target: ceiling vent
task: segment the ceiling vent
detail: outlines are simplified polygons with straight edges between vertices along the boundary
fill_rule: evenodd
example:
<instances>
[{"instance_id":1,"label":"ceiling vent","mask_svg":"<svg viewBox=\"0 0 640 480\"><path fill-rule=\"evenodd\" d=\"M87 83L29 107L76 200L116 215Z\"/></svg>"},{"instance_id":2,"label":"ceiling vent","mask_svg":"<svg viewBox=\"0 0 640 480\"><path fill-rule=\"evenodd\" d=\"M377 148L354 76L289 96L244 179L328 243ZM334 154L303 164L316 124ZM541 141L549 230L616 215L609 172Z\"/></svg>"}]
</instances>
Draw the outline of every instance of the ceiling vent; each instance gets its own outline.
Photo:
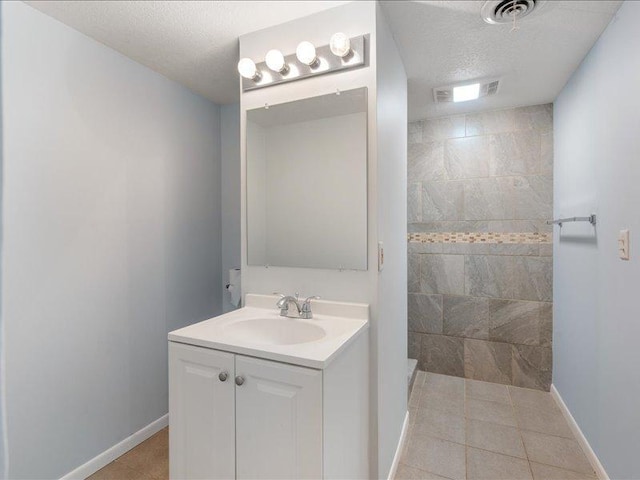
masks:
<instances>
[{"instance_id":1,"label":"ceiling vent","mask_svg":"<svg viewBox=\"0 0 640 480\"><path fill-rule=\"evenodd\" d=\"M498 91L500 84L500 79L492 79L490 80L483 80L475 82L467 82L464 84L471 83L480 83L479 98L482 97L495 95ZM435 103L448 103L454 101L453 89L460 85L451 85L449 86L434 88L433 91L434 99Z\"/></svg>"},{"instance_id":2,"label":"ceiling vent","mask_svg":"<svg viewBox=\"0 0 640 480\"><path fill-rule=\"evenodd\" d=\"M490 24L500 24L511 23L514 21L514 17L518 20L528 15L537 9L539 9L545 0L490 0L485 2L481 10L481 15L484 21Z\"/></svg>"}]
</instances>

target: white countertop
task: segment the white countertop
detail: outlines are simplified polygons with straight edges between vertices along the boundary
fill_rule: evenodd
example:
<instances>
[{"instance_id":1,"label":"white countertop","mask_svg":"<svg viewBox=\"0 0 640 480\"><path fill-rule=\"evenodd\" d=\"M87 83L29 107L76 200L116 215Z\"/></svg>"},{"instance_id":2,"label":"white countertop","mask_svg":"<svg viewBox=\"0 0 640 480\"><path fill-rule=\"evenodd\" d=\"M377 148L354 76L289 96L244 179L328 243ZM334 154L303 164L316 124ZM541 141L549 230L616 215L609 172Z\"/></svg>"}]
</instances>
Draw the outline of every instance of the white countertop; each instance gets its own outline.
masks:
<instances>
[{"instance_id":1,"label":"white countertop","mask_svg":"<svg viewBox=\"0 0 640 480\"><path fill-rule=\"evenodd\" d=\"M368 328L369 305L352 303L314 300L312 304L313 319L288 319L279 315L279 310L275 307L278 296L247 294L245 307L168 333L169 341L182 343L272 360L318 369L325 369L333 359L356 338ZM229 325L253 319L284 320L306 323L322 328L327 334L321 339L302 343L282 345L278 344L250 343L237 335L229 335Z\"/></svg>"}]
</instances>

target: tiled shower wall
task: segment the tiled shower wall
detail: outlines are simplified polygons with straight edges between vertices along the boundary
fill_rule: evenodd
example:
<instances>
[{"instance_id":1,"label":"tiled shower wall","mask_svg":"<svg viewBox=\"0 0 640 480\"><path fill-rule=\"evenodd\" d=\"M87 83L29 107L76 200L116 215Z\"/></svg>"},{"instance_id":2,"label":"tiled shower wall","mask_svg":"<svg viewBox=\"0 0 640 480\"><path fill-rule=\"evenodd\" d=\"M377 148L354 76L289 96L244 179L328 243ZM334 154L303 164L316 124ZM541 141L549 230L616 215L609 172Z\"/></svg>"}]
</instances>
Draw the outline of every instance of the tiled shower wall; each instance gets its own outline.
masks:
<instances>
[{"instance_id":1,"label":"tiled shower wall","mask_svg":"<svg viewBox=\"0 0 640 480\"><path fill-rule=\"evenodd\" d=\"M553 165L552 105L548 104L413 122L409 124L408 174L409 288L409 357L417 359L421 370L526 387L550 390L552 362L552 229L545 222L552 217Z\"/></svg>"}]
</instances>

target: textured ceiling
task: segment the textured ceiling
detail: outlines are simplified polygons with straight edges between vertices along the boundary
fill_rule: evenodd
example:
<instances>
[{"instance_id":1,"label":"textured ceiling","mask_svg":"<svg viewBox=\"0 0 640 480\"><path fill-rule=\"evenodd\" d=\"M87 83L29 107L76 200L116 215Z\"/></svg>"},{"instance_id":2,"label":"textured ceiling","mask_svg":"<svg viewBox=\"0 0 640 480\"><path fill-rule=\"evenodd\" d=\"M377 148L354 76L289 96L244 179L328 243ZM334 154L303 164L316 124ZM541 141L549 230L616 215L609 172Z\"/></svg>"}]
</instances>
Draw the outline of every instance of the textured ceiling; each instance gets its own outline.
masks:
<instances>
[{"instance_id":1,"label":"textured ceiling","mask_svg":"<svg viewBox=\"0 0 640 480\"><path fill-rule=\"evenodd\" d=\"M233 103L239 101L239 86L236 66L238 59L238 36L272 26L346 3L346 1L165 1L58 1L25 1L33 7L131 58L136 61L184 85L219 104Z\"/></svg>"},{"instance_id":2,"label":"textured ceiling","mask_svg":"<svg viewBox=\"0 0 640 480\"><path fill-rule=\"evenodd\" d=\"M518 31L510 33L511 25L488 25L481 20L480 11L483 1L395 1L381 2L404 60L409 80L409 118L415 119L488 109L549 102L553 100L611 19L622 1L572 0L549 0L538 10L522 20ZM85 34L220 104L238 101L239 91L236 69L239 36L339 5L345 1L228 1L26 1L32 6ZM433 104L432 88L454 83L495 76L502 78L501 90L496 96L458 104Z\"/></svg>"},{"instance_id":3,"label":"textured ceiling","mask_svg":"<svg viewBox=\"0 0 640 480\"><path fill-rule=\"evenodd\" d=\"M415 2L395 1L381 2L403 58L409 81L410 120L482 110L552 102L603 31L622 2L618 1L574 0L564 1L550 0L522 20L517 31L511 32L511 25L490 25L481 20L479 13L484 1L431 1ZM501 77L501 87L497 95L463 103L434 104L432 88L488 77Z\"/></svg>"}]
</instances>

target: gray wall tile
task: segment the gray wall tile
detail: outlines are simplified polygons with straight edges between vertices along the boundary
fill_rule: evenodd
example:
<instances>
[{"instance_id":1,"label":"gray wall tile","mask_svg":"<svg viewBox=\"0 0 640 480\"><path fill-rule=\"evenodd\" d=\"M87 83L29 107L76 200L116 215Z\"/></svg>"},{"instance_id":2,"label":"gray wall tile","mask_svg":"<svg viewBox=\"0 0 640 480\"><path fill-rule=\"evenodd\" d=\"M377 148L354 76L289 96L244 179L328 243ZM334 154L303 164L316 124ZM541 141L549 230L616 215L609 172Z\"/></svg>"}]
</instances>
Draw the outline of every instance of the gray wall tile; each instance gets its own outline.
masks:
<instances>
[{"instance_id":1,"label":"gray wall tile","mask_svg":"<svg viewBox=\"0 0 640 480\"><path fill-rule=\"evenodd\" d=\"M507 384L511 384L512 380L512 346L505 343L500 343L471 339L464 339L464 353L465 377L473 379L497 383Z\"/></svg>"},{"instance_id":2,"label":"gray wall tile","mask_svg":"<svg viewBox=\"0 0 640 480\"><path fill-rule=\"evenodd\" d=\"M519 299L539 301L551 301L552 295L552 261L551 257L499 256L465 255L465 294L473 296L481 296L508 299ZM423 288L425 283L425 271L421 275Z\"/></svg>"},{"instance_id":3,"label":"gray wall tile","mask_svg":"<svg viewBox=\"0 0 640 480\"><path fill-rule=\"evenodd\" d=\"M464 377L464 339L456 337L452 337L441 335L432 335L428 334L423 336L420 359L419 360L419 369L442 374Z\"/></svg>"},{"instance_id":4,"label":"gray wall tile","mask_svg":"<svg viewBox=\"0 0 640 480\"><path fill-rule=\"evenodd\" d=\"M422 143L423 139L422 133L424 121L416 121L408 124L408 144Z\"/></svg>"},{"instance_id":5,"label":"gray wall tile","mask_svg":"<svg viewBox=\"0 0 640 480\"><path fill-rule=\"evenodd\" d=\"M443 320L442 299L442 295L414 294L408 294L408 327L409 331L421 333L443 333Z\"/></svg>"},{"instance_id":6,"label":"gray wall tile","mask_svg":"<svg viewBox=\"0 0 640 480\"><path fill-rule=\"evenodd\" d=\"M420 358L420 369L462 376L466 367L469 378L520 384L539 389L549 389L552 334L552 244L417 243L409 242L409 283L410 293L422 292L424 296L410 299L412 316L411 328L445 334L411 333L409 350ZM408 191L408 232L553 232L553 227L545 224L553 213L553 105L549 104L412 122L409 126ZM442 304L438 304L439 295L443 295Z\"/></svg>"},{"instance_id":7,"label":"gray wall tile","mask_svg":"<svg viewBox=\"0 0 640 480\"><path fill-rule=\"evenodd\" d=\"M469 338L486 339L489 337L489 299L485 298L462 296L455 296L445 295L443 298L443 331L445 335L457 336Z\"/></svg>"},{"instance_id":8,"label":"gray wall tile","mask_svg":"<svg viewBox=\"0 0 640 480\"><path fill-rule=\"evenodd\" d=\"M419 359L423 334L418 333L409 331L408 334L408 357L414 359Z\"/></svg>"},{"instance_id":9,"label":"gray wall tile","mask_svg":"<svg viewBox=\"0 0 640 480\"><path fill-rule=\"evenodd\" d=\"M408 293L420 293L420 255L418 254L408 253Z\"/></svg>"},{"instance_id":10,"label":"gray wall tile","mask_svg":"<svg viewBox=\"0 0 640 480\"><path fill-rule=\"evenodd\" d=\"M447 140L444 146L444 165L449 180L470 178L485 177L489 176L490 147L490 141L489 137L481 136L479 137L459 138Z\"/></svg>"},{"instance_id":11,"label":"gray wall tile","mask_svg":"<svg viewBox=\"0 0 640 480\"><path fill-rule=\"evenodd\" d=\"M541 303L537 302L511 300L491 299L489 303L490 325L489 336L490 340L510 343L514 344L533 345L540 345L543 325L541 314Z\"/></svg>"},{"instance_id":12,"label":"gray wall tile","mask_svg":"<svg viewBox=\"0 0 640 480\"><path fill-rule=\"evenodd\" d=\"M422 190L422 222L445 221L463 220L464 196L463 184L459 182L424 182Z\"/></svg>"},{"instance_id":13,"label":"gray wall tile","mask_svg":"<svg viewBox=\"0 0 640 480\"><path fill-rule=\"evenodd\" d=\"M407 189L408 200L407 205L407 209L408 223L418 223L422 221L422 184L418 182L408 184Z\"/></svg>"},{"instance_id":14,"label":"gray wall tile","mask_svg":"<svg viewBox=\"0 0 640 480\"><path fill-rule=\"evenodd\" d=\"M512 383L516 386L538 389L549 391L552 379L552 352L550 347L545 347L521 345L513 345L512 369L513 373Z\"/></svg>"},{"instance_id":15,"label":"gray wall tile","mask_svg":"<svg viewBox=\"0 0 640 480\"><path fill-rule=\"evenodd\" d=\"M510 219L514 219L514 213L513 204L511 199L512 185L513 181L511 177L504 177L502 178L482 178L469 180L464 182L464 219L469 220L489 220Z\"/></svg>"},{"instance_id":16,"label":"gray wall tile","mask_svg":"<svg viewBox=\"0 0 640 480\"><path fill-rule=\"evenodd\" d=\"M444 150L444 146L443 142L428 142L424 143L408 144L408 163L407 165L409 182L416 182L442 180L446 180L446 172L444 166L444 159L443 154Z\"/></svg>"},{"instance_id":17,"label":"gray wall tile","mask_svg":"<svg viewBox=\"0 0 640 480\"><path fill-rule=\"evenodd\" d=\"M429 141L442 140L461 137L465 136L465 115L458 115L460 116L455 116L424 120L423 124L422 137L424 141Z\"/></svg>"},{"instance_id":18,"label":"gray wall tile","mask_svg":"<svg viewBox=\"0 0 640 480\"><path fill-rule=\"evenodd\" d=\"M421 291L425 293L453 294L457 294L461 295L465 294L465 257L460 255L423 255L421 259L420 273L421 277Z\"/></svg>"},{"instance_id":19,"label":"gray wall tile","mask_svg":"<svg viewBox=\"0 0 640 480\"><path fill-rule=\"evenodd\" d=\"M490 175L495 176L539 174L542 166L541 159L541 134L536 130L528 130L530 131L513 132L498 134L489 137L491 149L490 158Z\"/></svg>"}]
</instances>

